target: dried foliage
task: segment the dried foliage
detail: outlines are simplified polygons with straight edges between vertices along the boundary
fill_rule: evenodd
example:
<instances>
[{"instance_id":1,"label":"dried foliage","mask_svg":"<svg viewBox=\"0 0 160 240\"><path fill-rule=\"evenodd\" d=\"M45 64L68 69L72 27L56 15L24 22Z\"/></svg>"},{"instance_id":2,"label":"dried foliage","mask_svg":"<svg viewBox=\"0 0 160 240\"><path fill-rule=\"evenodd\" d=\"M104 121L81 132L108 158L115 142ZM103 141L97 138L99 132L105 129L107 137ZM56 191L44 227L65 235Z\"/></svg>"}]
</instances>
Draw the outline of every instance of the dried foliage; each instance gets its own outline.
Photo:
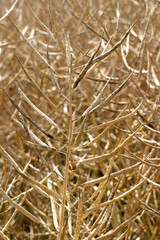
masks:
<instances>
[{"instance_id":1,"label":"dried foliage","mask_svg":"<svg viewBox=\"0 0 160 240\"><path fill-rule=\"evenodd\" d=\"M0 90L0 175L1 179L0 194L1 198L0 213L0 239L64 239L103 240L108 239L121 240L160 239L160 196L159 192L160 150L160 101L159 97L160 81L160 6L158 1L150 0L125 0L121 1L113 0L95 0L81 1L66 0L62 1L40 0L12 0L4 1L0 0Z\"/></svg>"}]
</instances>

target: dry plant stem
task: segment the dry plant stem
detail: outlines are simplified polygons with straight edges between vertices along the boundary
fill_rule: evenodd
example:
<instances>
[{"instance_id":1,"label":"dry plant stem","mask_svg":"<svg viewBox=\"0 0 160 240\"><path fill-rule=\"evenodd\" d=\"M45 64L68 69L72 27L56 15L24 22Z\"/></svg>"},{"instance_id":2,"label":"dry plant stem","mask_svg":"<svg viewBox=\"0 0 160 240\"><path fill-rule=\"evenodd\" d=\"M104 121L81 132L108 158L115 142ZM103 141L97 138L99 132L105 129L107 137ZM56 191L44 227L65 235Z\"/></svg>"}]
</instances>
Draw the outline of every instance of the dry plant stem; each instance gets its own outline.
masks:
<instances>
[{"instance_id":1,"label":"dry plant stem","mask_svg":"<svg viewBox=\"0 0 160 240\"><path fill-rule=\"evenodd\" d=\"M0 230L0 235L1 239L5 240L9 240L9 238L1 231Z\"/></svg>"},{"instance_id":2,"label":"dry plant stem","mask_svg":"<svg viewBox=\"0 0 160 240\"><path fill-rule=\"evenodd\" d=\"M61 91L59 86L55 80L55 78L53 72L49 69L51 68L48 68L49 70L50 75L53 83L56 88L60 94ZM51 66L48 52L48 48L49 48L47 45L47 59L49 66L50 64Z\"/></svg>"},{"instance_id":3,"label":"dry plant stem","mask_svg":"<svg viewBox=\"0 0 160 240\"><path fill-rule=\"evenodd\" d=\"M143 212L141 211L138 212L138 213L134 215L130 218L125 221L119 226L114 230L113 231L113 232L105 234L104 236L96 238L96 240L105 240L110 239L116 235L116 233L117 233L132 222Z\"/></svg>"},{"instance_id":4,"label":"dry plant stem","mask_svg":"<svg viewBox=\"0 0 160 240\"><path fill-rule=\"evenodd\" d=\"M76 224L76 228L74 229L76 229L74 238L76 239L74 240L79 240L80 231L82 222L82 211L83 203L82 192L80 192L78 202L77 217Z\"/></svg>"},{"instance_id":5,"label":"dry plant stem","mask_svg":"<svg viewBox=\"0 0 160 240\"><path fill-rule=\"evenodd\" d=\"M147 179L142 179L144 180L140 180L138 184L137 184L127 191L119 196L112 199L113 200L107 200L109 201L99 204L99 205L92 208L89 208L84 215L84 219L85 218L92 212L103 207L110 205L112 203L117 201L121 199L125 196L126 196L134 191L142 185L146 180ZM151 170L151 167L146 171L145 176L146 177L148 175Z\"/></svg>"},{"instance_id":6,"label":"dry plant stem","mask_svg":"<svg viewBox=\"0 0 160 240\"><path fill-rule=\"evenodd\" d=\"M64 222L64 215L65 207L66 197L68 181L69 168L69 164L71 155L71 148L72 140L73 128L72 111L72 61L71 56L67 59L69 62L68 66L69 70L69 114L70 112L69 121L69 131L68 142L68 146L66 158L65 173L64 184L63 189L62 206L61 204L60 220L59 229L58 240L61 240L62 238L62 233ZM67 44L70 44L68 42L67 40ZM66 48L68 48L68 45L67 46ZM67 50L68 52L68 49Z\"/></svg>"},{"instance_id":7,"label":"dry plant stem","mask_svg":"<svg viewBox=\"0 0 160 240\"><path fill-rule=\"evenodd\" d=\"M35 17L38 22L46 31L52 40L55 45L59 48L60 48L60 49L64 56L65 56L65 52L64 49L63 44L60 38L59 37L56 41L56 38L55 39L54 35L49 29L37 16L26 0L24 0L24 1L28 7L33 16ZM56 82L57 81L53 81L56 83L56 87L58 87L57 89L60 91L60 89L58 85ZM55 35L56 37L56 32L55 31Z\"/></svg>"},{"instance_id":8,"label":"dry plant stem","mask_svg":"<svg viewBox=\"0 0 160 240\"><path fill-rule=\"evenodd\" d=\"M128 224L128 226L127 230L122 233L120 237L119 236L117 240L123 240L126 235L127 234L128 234L130 230L131 224ZM126 239L128 240L128 238Z\"/></svg>"},{"instance_id":9,"label":"dry plant stem","mask_svg":"<svg viewBox=\"0 0 160 240\"><path fill-rule=\"evenodd\" d=\"M18 211L17 207L11 216L8 221L5 225L2 230L2 232L5 232L11 223ZM19 204L20 207L23 203L26 197L26 194L25 194L22 199L20 203Z\"/></svg>"},{"instance_id":10,"label":"dry plant stem","mask_svg":"<svg viewBox=\"0 0 160 240\"><path fill-rule=\"evenodd\" d=\"M128 173L132 171L141 165L141 163L136 163L136 164L123 169L116 172L110 174L109 177L110 179L117 177L123 174ZM105 181L108 177L108 176L105 175L105 176L98 178L97 178L93 180L88 181L82 184L82 186L88 186L97 184L103 182L101 181Z\"/></svg>"},{"instance_id":11,"label":"dry plant stem","mask_svg":"<svg viewBox=\"0 0 160 240\"><path fill-rule=\"evenodd\" d=\"M112 126L117 123L123 120L128 119L136 113L137 111L141 106L143 102L143 100L132 112L121 117L119 117L110 121L108 121L105 123L99 125L87 130L86 128L85 131L86 132L91 132L100 130L107 127Z\"/></svg>"},{"instance_id":12,"label":"dry plant stem","mask_svg":"<svg viewBox=\"0 0 160 240\"><path fill-rule=\"evenodd\" d=\"M119 47L123 42L130 32L132 28L136 21L130 26L130 28L128 30L119 42L116 43L113 47L113 48L104 53L101 54L101 55L94 59L94 58L100 47L100 46L98 47L96 51L85 66L78 77L73 86L73 88L76 88L78 84L82 79L90 68L96 63L102 60L107 57Z\"/></svg>"},{"instance_id":13,"label":"dry plant stem","mask_svg":"<svg viewBox=\"0 0 160 240\"><path fill-rule=\"evenodd\" d=\"M158 184L155 182L154 182L151 180L145 177L138 171L137 170L138 174L140 174L141 177L145 179L150 183L156 188L160 189L160 184Z\"/></svg>"},{"instance_id":14,"label":"dry plant stem","mask_svg":"<svg viewBox=\"0 0 160 240\"><path fill-rule=\"evenodd\" d=\"M155 164L149 163L151 162L146 161L148 157L145 159L144 160L139 157L135 154L134 154L125 147L124 146L125 152L126 150L129 154L130 155L134 158L132 159L136 159L140 162L145 164L146 165L151 166L149 167L159 168L160 166Z\"/></svg>"},{"instance_id":15,"label":"dry plant stem","mask_svg":"<svg viewBox=\"0 0 160 240\"><path fill-rule=\"evenodd\" d=\"M81 72L76 80L73 85L73 88L76 88L81 80L82 80L87 72L92 66L93 60L95 56L99 50L101 45L101 42L98 47L87 63L85 65Z\"/></svg>"},{"instance_id":16,"label":"dry plant stem","mask_svg":"<svg viewBox=\"0 0 160 240\"><path fill-rule=\"evenodd\" d=\"M34 147L35 146L40 149L45 150L43 149L54 150L58 152L59 152L58 149L55 148L51 146L49 146L45 143L42 141L41 140L41 139L37 137L38 136L34 134L33 131L32 131L29 129L28 128L29 134L34 141L35 143L32 142L32 143L26 140L19 134L19 136L21 139L26 145ZM24 128L22 124L16 119L12 118L12 119L16 126L22 130L24 130ZM64 152L59 151L62 153Z\"/></svg>"},{"instance_id":17,"label":"dry plant stem","mask_svg":"<svg viewBox=\"0 0 160 240\"><path fill-rule=\"evenodd\" d=\"M9 192L9 190L10 192L13 187L13 185L21 179L21 176L19 176L16 180L15 177L9 185L6 191L6 194L10 193ZM31 159L30 159L25 166L23 170L24 174L26 172L28 168L30 163L31 163ZM13 200L18 199L18 196L17 196L13 198L11 199ZM25 193L21 195L21 197L25 195L26 195L27 190ZM2 202L2 205L6 203L7 203L7 201L3 201L5 202ZM24 199L26 199L25 197Z\"/></svg>"},{"instance_id":18,"label":"dry plant stem","mask_svg":"<svg viewBox=\"0 0 160 240\"><path fill-rule=\"evenodd\" d=\"M148 122L148 120L146 120L146 118L137 110L138 117L139 115L141 119L147 124L145 127L147 127L147 125L149 126L152 128L154 128L151 123ZM132 100L130 98L130 101L134 108L135 108L135 106Z\"/></svg>"},{"instance_id":19,"label":"dry plant stem","mask_svg":"<svg viewBox=\"0 0 160 240\"><path fill-rule=\"evenodd\" d=\"M11 83L13 82L17 79L20 74L22 70L23 69L20 69L11 80L7 83L6 83L5 87L6 89L9 85L13 84ZM29 59L29 56L28 56L24 63L24 67L26 65Z\"/></svg>"},{"instance_id":20,"label":"dry plant stem","mask_svg":"<svg viewBox=\"0 0 160 240\"><path fill-rule=\"evenodd\" d=\"M86 239L86 240L90 240L95 236L97 232L99 232L103 222L104 225L105 221L103 220L108 220L109 216L109 215L111 212L111 208L113 208L111 205L109 208L107 207L104 208L99 215L97 219L93 225L90 230L91 233L89 235Z\"/></svg>"},{"instance_id":21,"label":"dry plant stem","mask_svg":"<svg viewBox=\"0 0 160 240\"><path fill-rule=\"evenodd\" d=\"M72 211L70 206L67 202L67 206L66 206L68 210L68 220L67 218L68 225L68 232L71 237L73 237L72 230L73 232L72 227ZM69 194L67 190L66 196L70 197L69 196Z\"/></svg>"},{"instance_id":22,"label":"dry plant stem","mask_svg":"<svg viewBox=\"0 0 160 240\"><path fill-rule=\"evenodd\" d=\"M107 57L113 52L121 45L122 45L122 44L129 34L131 30L136 22L135 20L134 23L132 23L128 30L127 30L125 34L120 41L116 43L113 47L114 48L112 48L106 52L102 54L93 60L93 64L94 64L106 58Z\"/></svg>"},{"instance_id":23,"label":"dry plant stem","mask_svg":"<svg viewBox=\"0 0 160 240\"><path fill-rule=\"evenodd\" d=\"M36 212L40 220L40 216L44 218L45 219L49 219L49 215L48 217L43 211L39 209L34 205L33 204L32 202L28 200L28 198L25 199L25 205L26 203L28 207L29 206L32 210L32 211ZM47 230L47 231L51 232L49 228L49 227L46 226Z\"/></svg>"},{"instance_id":24,"label":"dry plant stem","mask_svg":"<svg viewBox=\"0 0 160 240\"><path fill-rule=\"evenodd\" d=\"M160 9L155 0L147 1L110 1L98 0L94 1L74 0L57 1L21 0L0 0L0 120L0 165L1 187L14 203L24 208L30 213L37 218L40 224L31 220L0 194L2 200L0 206L0 222L1 226L0 239L15 239L22 240L26 239L85 240L102 240L106 239L123 240L142 239L159 240L159 199L160 187L159 178L160 160L159 156L160 146L160 129L159 66L160 54L159 50L160 14ZM78 79L77 88L72 88ZM14 22L15 27L10 23L9 18ZM135 26L130 25L137 19ZM129 80L124 83L131 73ZM10 96L6 97L5 91ZM101 46L97 49L100 42Z\"/></svg>"},{"instance_id":25,"label":"dry plant stem","mask_svg":"<svg viewBox=\"0 0 160 240\"><path fill-rule=\"evenodd\" d=\"M59 229L58 220L56 208L55 204L55 200L51 195L50 198L52 212L52 215L54 226L58 233ZM50 179L47 179L47 184L49 189L52 189L53 187L52 183Z\"/></svg>"},{"instance_id":26,"label":"dry plant stem","mask_svg":"<svg viewBox=\"0 0 160 240\"><path fill-rule=\"evenodd\" d=\"M114 198L115 199L109 200L106 202L102 203L97 206L94 207L87 210L83 217L84 219L91 213L96 210L102 208L100 207L104 207L110 205L110 204L115 202L121 199L134 191L143 184L146 180L147 179L145 179L141 181L136 185L129 190L119 196Z\"/></svg>"},{"instance_id":27,"label":"dry plant stem","mask_svg":"<svg viewBox=\"0 0 160 240\"><path fill-rule=\"evenodd\" d=\"M104 101L97 106L92 109L89 113L90 114L105 106L115 95L117 95L124 86L128 81L132 75L132 72L131 72L125 81L113 92L106 98L105 99Z\"/></svg>"},{"instance_id":28,"label":"dry plant stem","mask_svg":"<svg viewBox=\"0 0 160 240\"><path fill-rule=\"evenodd\" d=\"M93 145L94 143L99 141L106 133L109 129L110 127L114 125L114 124L113 120L112 123L108 124L108 126L97 136L91 141L88 143L87 144L85 147L88 147ZM116 119L115 118L115 122L117 120L118 123L118 120L123 119L121 118L125 119L123 117L119 117L123 114L123 112L126 108L124 110L123 109L121 113L120 111L120 113Z\"/></svg>"},{"instance_id":29,"label":"dry plant stem","mask_svg":"<svg viewBox=\"0 0 160 240\"><path fill-rule=\"evenodd\" d=\"M146 204L139 199L137 197L137 199L139 202L143 207L143 209L144 207L146 211L150 212L154 215L160 219L160 213Z\"/></svg>"},{"instance_id":30,"label":"dry plant stem","mask_svg":"<svg viewBox=\"0 0 160 240\"><path fill-rule=\"evenodd\" d=\"M62 96L63 96L65 100L69 102L69 99L62 93L58 84L56 81L53 73L50 69L51 68L48 68L49 70L50 75L53 83L57 90L61 95ZM47 48L47 60L49 65L50 65L50 61L48 51L48 45Z\"/></svg>"},{"instance_id":31,"label":"dry plant stem","mask_svg":"<svg viewBox=\"0 0 160 240\"><path fill-rule=\"evenodd\" d=\"M4 48L11 45L14 45L25 42L24 38L23 40L12 41L6 42L2 44L0 44L0 48ZM30 37L29 36L28 41L31 40L38 38L36 37Z\"/></svg>"},{"instance_id":32,"label":"dry plant stem","mask_svg":"<svg viewBox=\"0 0 160 240\"><path fill-rule=\"evenodd\" d=\"M51 125L57 129L62 133L64 137L68 139L68 138L58 126L56 123L43 112L32 103L31 101L25 94L21 89L19 86L18 89L20 93L23 97L26 102L41 116L47 120L50 124Z\"/></svg>"},{"instance_id":33,"label":"dry plant stem","mask_svg":"<svg viewBox=\"0 0 160 240\"><path fill-rule=\"evenodd\" d=\"M0 188L0 192L3 196L4 198L8 200L8 202L12 205L18 210L21 212L31 220L35 222L36 223L41 224L41 222L33 215L24 208L19 205L12 200L5 192L2 188Z\"/></svg>"},{"instance_id":34,"label":"dry plant stem","mask_svg":"<svg viewBox=\"0 0 160 240\"><path fill-rule=\"evenodd\" d=\"M139 126L135 132L134 132L127 138L118 146L113 151L109 153L105 154L104 155L91 158L85 159L79 163L82 163L80 164L87 163L95 162L99 161L97 162L102 161L108 159L110 157L114 156L128 144L129 142L137 132L141 131L141 127L142 129L141 125L140 128Z\"/></svg>"},{"instance_id":35,"label":"dry plant stem","mask_svg":"<svg viewBox=\"0 0 160 240\"><path fill-rule=\"evenodd\" d=\"M90 240L94 237L96 233L100 231L100 230L107 221L107 225L109 225L105 228L107 229L110 224L109 218L111 220L114 207L114 204L107 207L106 207L102 210L100 215L99 215L97 219L91 228L91 233L87 239L85 240ZM117 190L120 180L119 180L114 188L111 193L108 199L109 200L111 200L114 196Z\"/></svg>"},{"instance_id":36,"label":"dry plant stem","mask_svg":"<svg viewBox=\"0 0 160 240\"><path fill-rule=\"evenodd\" d=\"M20 109L20 108L15 102L7 93L4 89L4 91L5 93L11 102L22 115L28 120L37 128L42 132L48 137L52 139L53 139L53 136L52 135L48 133L34 121L25 113Z\"/></svg>"},{"instance_id":37,"label":"dry plant stem","mask_svg":"<svg viewBox=\"0 0 160 240\"><path fill-rule=\"evenodd\" d=\"M101 91L100 91L98 95L92 103L85 111L82 115L82 117L83 117L89 114L93 108L97 105L103 95L104 92L106 88L107 87L110 80L110 78L105 84Z\"/></svg>"},{"instance_id":38,"label":"dry plant stem","mask_svg":"<svg viewBox=\"0 0 160 240\"><path fill-rule=\"evenodd\" d=\"M4 149L0 144L1 151L2 150L4 152L10 163L11 164L12 164L18 173L22 176L25 181L41 194L42 194L44 197L49 198L49 194L50 195L59 200L63 198L62 197L56 193L49 189L44 185L35 180L30 176L29 176L23 172L16 162L14 160Z\"/></svg>"},{"instance_id":39,"label":"dry plant stem","mask_svg":"<svg viewBox=\"0 0 160 240\"><path fill-rule=\"evenodd\" d=\"M120 79L112 77L106 76L105 75L106 79L97 78L90 76L86 76L85 79L91 81L100 83L103 82L105 83L109 80L107 79L111 79L109 83L112 84L118 84L118 81L116 81Z\"/></svg>"},{"instance_id":40,"label":"dry plant stem","mask_svg":"<svg viewBox=\"0 0 160 240\"><path fill-rule=\"evenodd\" d=\"M156 143L154 144L159 145L159 143L155 141L144 139L141 138L137 136L134 137L136 138L141 142L147 146L151 148L153 148L159 150L160 150L160 147L159 147L149 144L150 143ZM147 142L148 142L149 142L148 144Z\"/></svg>"},{"instance_id":41,"label":"dry plant stem","mask_svg":"<svg viewBox=\"0 0 160 240\"><path fill-rule=\"evenodd\" d=\"M149 25L151 14L149 14L145 28L143 36L141 43L140 50L140 54L142 50L142 55L140 65L139 71L139 75L137 80L139 81L141 76L143 67L144 59L144 55L146 47L145 46L145 41Z\"/></svg>"},{"instance_id":42,"label":"dry plant stem","mask_svg":"<svg viewBox=\"0 0 160 240\"><path fill-rule=\"evenodd\" d=\"M24 0L25 4L27 5L29 9L32 14L43 28L45 29L51 38L55 45L56 44L58 46L57 42L53 35L53 34L45 24L39 19L35 13L26 0ZM57 86L57 82L56 85L60 91L58 84Z\"/></svg>"},{"instance_id":43,"label":"dry plant stem","mask_svg":"<svg viewBox=\"0 0 160 240\"><path fill-rule=\"evenodd\" d=\"M123 61L125 65L128 70L133 72L134 73L139 74L140 73L139 70L137 70L129 66L126 59L123 48L123 46L121 46L121 53ZM146 74L148 72L144 69L142 69L142 73Z\"/></svg>"},{"instance_id":44,"label":"dry plant stem","mask_svg":"<svg viewBox=\"0 0 160 240\"><path fill-rule=\"evenodd\" d=\"M17 200L15 199L21 198L28 193L32 192L34 189L35 188L31 188L27 190L28 191L22 192L22 193L18 195L11 199L13 200ZM44 183L51 175L53 173L49 173L45 178L40 181L40 183ZM5 201L1 203L2 205L8 201Z\"/></svg>"},{"instance_id":45,"label":"dry plant stem","mask_svg":"<svg viewBox=\"0 0 160 240\"><path fill-rule=\"evenodd\" d=\"M52 102L42 91L35 81L31 78L28 72L25 67L17 56L15 55L23 70L28 80L33 84L40 94L47 102L50 106L51 108L58 112L62 113Z\"/></svg>"},{"instance_id":46,"label":"dry plant stem","mask_svg":"<svg viewBox=\"0 0 160 240\"><path fill-rule=\"evenodd\" d=\"M87 121L87 117L86 116L83 120L81 125L80 128L79 132L78 132L73 145L72 148L73 150L73 146L77 145L81 139L81 137L83 133L86 121Z\"/></svg>"},{"instance_id":47,"label":"dry plant stem","mask_svg":"<svg viewBox=\"0 0 160 240\"><path fill-rule=\"evenodd\" d=\"M29 41L20 30L13 22L9 17L8 17L10 21L19 33L21 36L27 43L32 49L36 54L43 62L52 72L53 70L53 73L57 73L56 72L51 65L48 64L48 63L41 55L38 51Z\"/></svg>"},{"instance_id":48,"label":"dry plant stem","mask_svg":"<svg viewBox=\"0 0 160 240\"><path fill-rule=\"evenodd\" d=\"M42 156L40 152L37 148L33 140L27 127L24 121L22 115L21 117L21 113L19 113L19 116L22 124L24 128L31 143L33 143L34 150L36 151L38 156L42 161L44 163L45 163L48 168L52 171L52 166L49 161L45 161L47 160Z\"/></svg>"},{"instance_id":49,"label":"dry plant stem","mask_svg":"<svg viewBox=\"0 0 160 240\"><path fill-rule=\"evenodd\" d=\"M104 182L101 182L97 189L90 198L90 200L91 200L96 197L97 194L99 194L97 198L96 198L94 202L91 206L91 208L97 206L101 200L106 190L107 182L108 184L109 177L112 167L114 163L114 157L111 157L109 160L109 164L106 171L105 175L107 176Z\"/></svg>"},{"instance_id":50,"label":"dry plant stem","mask_svg":"<svg viewBox=\"0 0 160 240\"><path fill-rule=\"evenodd\" d=\"M96 35L99 36L99 37L107 42L108 42L108 38L107 40L102 34L100 34L94 29L90 26L84 21L76 14L75 15L75 11L71 8L73 7L68 3L70 2L66 1L69 6L69 9L75 17L79 19L86 27L87 28L91 31Z\"/></svg>"},{"instance_id":51,"label":"dry plant stem","mask_svg":"<svg viewBox=\"0 0 160 240\"><path fill-rule=\"evenodd\" d=\"M0 18L0 22L4 20L8 15L9 17L9 15L11 12L11 10L12 12L14 8L18 2L18 0L15 0L11 7L6 13L3 17Z\"/></svg>"}]
</instances>

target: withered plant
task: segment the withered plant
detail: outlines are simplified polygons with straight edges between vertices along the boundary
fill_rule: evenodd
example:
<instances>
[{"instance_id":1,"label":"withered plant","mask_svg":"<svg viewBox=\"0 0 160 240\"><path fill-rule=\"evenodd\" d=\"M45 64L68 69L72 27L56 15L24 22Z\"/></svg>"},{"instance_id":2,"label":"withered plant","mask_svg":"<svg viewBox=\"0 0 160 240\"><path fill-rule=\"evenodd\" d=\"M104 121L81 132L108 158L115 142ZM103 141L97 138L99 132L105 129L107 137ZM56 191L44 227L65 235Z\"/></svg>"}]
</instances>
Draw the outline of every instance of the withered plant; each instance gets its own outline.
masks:
<instances>
[{"instance_id":1,"label":"withered plant","mask_svg":"<svg viewBox=\"0 0 160 240\"><path fill-rule=\"evenodd\" d=\"M0 239L21 239L93 240L103 240L107 239L122 240L160 240L160 193L160 173L160 101L159 97L160 87L160 8L158 1L150 0L107 0L89 0L85 1L63 0L9 0L4 1L0 0L0 148L0 175L1 179L0 194L1 198L0 213Z\"/></svg>"}]
</instances>

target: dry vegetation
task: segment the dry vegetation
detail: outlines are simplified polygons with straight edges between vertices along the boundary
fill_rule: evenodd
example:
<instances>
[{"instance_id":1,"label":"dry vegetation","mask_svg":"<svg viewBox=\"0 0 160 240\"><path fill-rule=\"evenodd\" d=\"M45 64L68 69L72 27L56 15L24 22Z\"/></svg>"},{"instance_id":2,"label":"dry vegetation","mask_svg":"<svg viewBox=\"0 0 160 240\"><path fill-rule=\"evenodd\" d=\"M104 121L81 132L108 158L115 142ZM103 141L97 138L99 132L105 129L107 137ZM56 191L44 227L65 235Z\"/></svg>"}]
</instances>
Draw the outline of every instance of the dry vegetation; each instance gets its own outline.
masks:
<instances>
[{"instance_id":1,"label":"dry vegetation","mask_svg":"<svg viewBox=\"0 0 160 240\"><path fill-rule=\"evenodd\" d=\"M0 239L46 239L103 240L107 239L122 240L160 240L160 188L159 174L160 166L160 101L159 97L160 81L160 4L153 0L125 0L121 1L113 0L90 0L84 1L64 0L34 0L4 1L0 0L0 89L0 175L1 179L0 194L1 203L0 208Z\"/></svg>"}]
</instances>

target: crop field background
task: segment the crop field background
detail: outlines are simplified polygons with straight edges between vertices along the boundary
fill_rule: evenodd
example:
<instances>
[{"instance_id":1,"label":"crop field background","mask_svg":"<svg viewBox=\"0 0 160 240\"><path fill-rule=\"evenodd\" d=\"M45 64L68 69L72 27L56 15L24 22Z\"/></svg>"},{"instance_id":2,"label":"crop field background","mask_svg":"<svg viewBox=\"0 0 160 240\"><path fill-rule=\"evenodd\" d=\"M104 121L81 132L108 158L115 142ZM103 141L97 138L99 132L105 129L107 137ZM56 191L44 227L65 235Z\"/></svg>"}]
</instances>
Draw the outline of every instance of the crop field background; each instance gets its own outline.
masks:
<instances>
[{"instance_id":1,"label":"crop field background","mask_svg":"<svg viewBox=\"0 0 160 240\"><path fill-rule=\"evenodd\" d=\"M160 240L160 94L160 2L153 0L81 0L77 1L71 0L0 0L0 239L28 240L103 240L107 239L120 240Z\"/></svg>"}]
</instances>

